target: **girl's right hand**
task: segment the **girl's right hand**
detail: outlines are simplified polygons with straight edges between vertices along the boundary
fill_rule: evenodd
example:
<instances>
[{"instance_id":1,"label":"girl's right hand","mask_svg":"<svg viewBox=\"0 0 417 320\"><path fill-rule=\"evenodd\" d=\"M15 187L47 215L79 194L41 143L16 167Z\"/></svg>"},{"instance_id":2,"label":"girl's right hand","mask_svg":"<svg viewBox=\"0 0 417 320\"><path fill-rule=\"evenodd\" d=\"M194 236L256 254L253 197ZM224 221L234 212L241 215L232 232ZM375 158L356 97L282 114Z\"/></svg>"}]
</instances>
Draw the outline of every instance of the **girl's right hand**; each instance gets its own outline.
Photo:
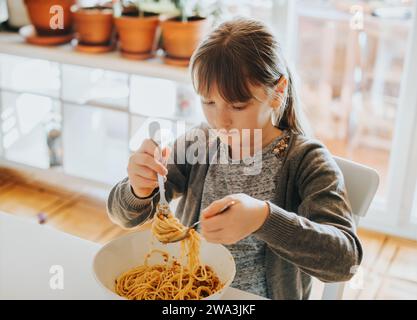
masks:
<instances>
[{"instance_id":1,"label":"girl's right hand","mask_svg":"<svg viewBox=\"0 0 417 320\"><path fill-rule=\"evenodd\" d=\"M157 173L166 178L168 171L164 164L169 156L170 148L162 148L162 161L158 160L159 148L151 139L146 139L137 151L130 156L128 166L127 168L129 181L135 195L140 198L149 197L158 185L157 177Z\"/></svg>"}]
</instances>

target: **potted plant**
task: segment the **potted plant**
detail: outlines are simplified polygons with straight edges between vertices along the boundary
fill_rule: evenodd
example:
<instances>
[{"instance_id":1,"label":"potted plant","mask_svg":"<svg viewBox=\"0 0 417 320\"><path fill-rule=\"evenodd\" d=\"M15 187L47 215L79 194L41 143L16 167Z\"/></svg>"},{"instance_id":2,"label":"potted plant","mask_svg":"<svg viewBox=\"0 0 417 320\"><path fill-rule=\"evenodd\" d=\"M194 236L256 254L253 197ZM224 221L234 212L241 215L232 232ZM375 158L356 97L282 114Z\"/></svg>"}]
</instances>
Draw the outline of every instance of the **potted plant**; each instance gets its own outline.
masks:
<instances>
[{"instance_id":1,"label":"potted plant","mask_svg":"<svg viewBox=\"0 0 417 320\"><path fill-rule=\"evenodd\" d=\"M75 4L76 0L25 0L25 4L27 8L30 19L39 36L52 36L67 35L72 33L72 27L73 21L72 17L71 6ZM52 20L57 21L54 17L54 13L58 19L62 16L62 28L60 27L56 28L51 26ZM55 8L59 8L59 11L50 10Z\"/></svg>"},{"instance_id":2,"label":"potted plant","mask_svg":"<svg viewBox=\"0 0 417 320\"><path fill-rule=\"evenodd\" d=\"M163 48L166 54L165 59L166 63L187 66L191 57L200 42L209 32L213 22L209 17L219 14L219 8L216 3L209 7L203 8L201 1L171 0L178 12L176 16L169 18L162 22L162 36ZM206 11L206 14L202 14L204 8Z\"/></svg>"},{"instance_id":3,"label":"potted plant","mask_svg":"<svg viewBox=\"0 0 417 320\"><path fill-rule=\"evenodd\" d=\"M77 47L91 47L98 49L103 48L99 51L107 51L112 49L114 34L113 9L112 4L106 1L105 3L99 2L96 6L88 7L81 7L75 4L72 8L74 19L74 24L78 42Z\"/></svg>"},{"instance_id":4,"label":"potted plant","mask_svg":"<svg viewBox=\"0 0 417 320\"><path fill-rule=\"evenodd\" d=\"M120 1L115 4L115 23L119 38L122 55L128 58L135 59L146 59L153 56L154 52L156 49L157 36L156 35L159 24L159 13L151 11L154 7L151 5L155 2L147 0L138 1L134 1Z\"/></svg>"}]
</instances>

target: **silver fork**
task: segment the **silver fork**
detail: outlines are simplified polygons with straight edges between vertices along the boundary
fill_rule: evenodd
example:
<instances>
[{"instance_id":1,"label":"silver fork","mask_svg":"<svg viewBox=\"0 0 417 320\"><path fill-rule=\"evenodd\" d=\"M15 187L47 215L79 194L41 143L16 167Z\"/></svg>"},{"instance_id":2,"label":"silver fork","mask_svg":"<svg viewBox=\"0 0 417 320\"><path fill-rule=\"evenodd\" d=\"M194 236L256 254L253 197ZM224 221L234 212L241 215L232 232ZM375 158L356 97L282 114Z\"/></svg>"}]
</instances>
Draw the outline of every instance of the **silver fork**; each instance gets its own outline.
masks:
<instances>
[{"instance_id":1,"label":"silver fork","mask_svg":"<svg viewBox=\"0 0 417 320\"><path fill-rule=\"evenodd\" d=\"M169 204L166 199L165 194L164 178L158 173L157 172L157 177L160 197L157 206L157 212L167 216L170 211ZM158 130L161 136L161 130L160 125L158 122L154 121L149 124L149 132L150 138L158 147L160 151L161 149L161 137L158 138L157 136ZM162 159L162 152L160 155L160 159Z\"/></svg>"},{"instance_id":2,"label":"silver fork","mask_svg":"<svg viewBox=\"0 0 417 320\"><path fill-rule=\"evenodd\" d=\"M199 220L187 228L181 235L176 238L172 239L170 239L170 243L172 243L180 241L188 237L190 231L194 228L199 224L200 224L201 220ZM218 215L223 213L226 211L232 206L236 204L236 201L233 200L230 202L217 213L215 214Z\"/></svg>"}]
</instances>

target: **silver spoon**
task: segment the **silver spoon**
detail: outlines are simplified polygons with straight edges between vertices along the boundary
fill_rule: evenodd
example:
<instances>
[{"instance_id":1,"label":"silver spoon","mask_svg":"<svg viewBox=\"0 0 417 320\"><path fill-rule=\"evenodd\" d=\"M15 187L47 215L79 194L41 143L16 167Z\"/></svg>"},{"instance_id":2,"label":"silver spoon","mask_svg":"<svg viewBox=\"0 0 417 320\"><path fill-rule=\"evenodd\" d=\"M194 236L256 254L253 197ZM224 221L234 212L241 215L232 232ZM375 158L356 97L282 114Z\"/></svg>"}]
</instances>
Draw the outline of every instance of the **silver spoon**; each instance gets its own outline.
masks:
<instances>
[{"instance_id":1,"label":"silver spoon","mask_svg":"<svg viewBox=\"0 0 417 320\"><path fill-rule=\"evenodd\" d=\"M176 238L172 239L171 238L169 242L172 243L180 241L188 237L189 236L189 232L199 224L200 224L201 220L199 220L190 226L179 236ZM232 206L236 204L236 201L233 200L230 202L217 213L216 214L216 215L224 213L226 211Z\"/></svg>"}]
</instances>

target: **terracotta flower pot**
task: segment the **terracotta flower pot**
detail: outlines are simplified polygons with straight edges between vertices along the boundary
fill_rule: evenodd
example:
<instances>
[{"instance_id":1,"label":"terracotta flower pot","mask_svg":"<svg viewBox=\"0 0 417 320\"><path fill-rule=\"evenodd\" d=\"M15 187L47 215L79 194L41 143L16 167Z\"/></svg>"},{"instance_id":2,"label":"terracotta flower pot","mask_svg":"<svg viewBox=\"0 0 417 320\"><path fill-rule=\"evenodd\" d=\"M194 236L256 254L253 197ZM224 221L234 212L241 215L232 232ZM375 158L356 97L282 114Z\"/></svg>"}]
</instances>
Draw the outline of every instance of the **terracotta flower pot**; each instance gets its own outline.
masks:
<instances>
[{"instance_id":1,"label":"terracotta flower pot","mask_svg":"<svg viewBox=\"0 0 417 320\"><path fill-rule=\"evenodd\" d=\"M170 19L162 22L162 29L163 47L168 57L175 59L189 60L200 42L208 33L210 29L210 23L208 19L197 17L193 17L186 22L182 22L176 18Z\"/></svg>"},{"instance_id":2,"label":"terracotta flower pot","mask_svg":"<svg viewBox=\"0 0 417 320\"><path fill-rule=\"evenodd\" d=\"M155 41L156 32L159 24L159 16L155 14L143 17L127 16L124 15L115 19L115 22L119 37L121 50L125 53L135 55L148 54L152 52Z\"/></svg>"},{"instance_id":3,"label":"terracotta flower pot","mask_svg":"<svg viewBox=\"0 0 417 320\"><path fill-rule=\"evenodd\" d=\"M72 32L73 17L72 16L71 7L77 0L25 0L25 4L26 4L31 22L34 26L39 36L40 35L63 35L68 34ZM51 14L51 8L56 5L60 6L63 10L63 28L52 29L50 24L51 20L54 16L54 10Z\"/></svg>"},{"instance_id":4,"label":"terracotta flower pot","mask_svg":"<svg viewBox=\"0 0 417 320\"><path fill-rule=\"evenodd\" d=\"M110 44L113 36L114 25L113 20L113 10L105 7L96 7L80 8L75 5L72 9L74 17L75 27L77 34L78 41L83 44L92 45L106 45Z\"/></svg>"}]
</instances>

